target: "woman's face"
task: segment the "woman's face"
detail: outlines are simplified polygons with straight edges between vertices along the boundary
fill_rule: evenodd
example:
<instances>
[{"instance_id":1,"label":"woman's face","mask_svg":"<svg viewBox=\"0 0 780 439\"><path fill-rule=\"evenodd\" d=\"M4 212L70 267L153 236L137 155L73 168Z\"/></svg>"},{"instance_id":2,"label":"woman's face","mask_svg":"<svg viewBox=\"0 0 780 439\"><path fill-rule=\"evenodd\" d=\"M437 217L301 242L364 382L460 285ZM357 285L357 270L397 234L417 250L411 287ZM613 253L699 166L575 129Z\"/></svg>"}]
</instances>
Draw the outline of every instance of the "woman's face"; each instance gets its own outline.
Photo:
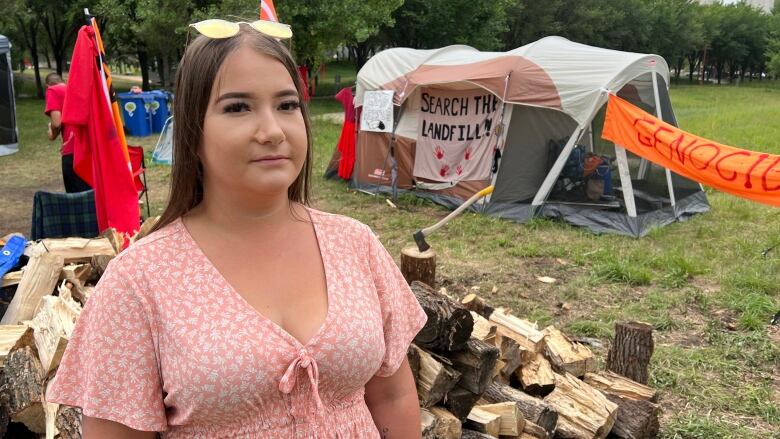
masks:
<instances>
[{"instance_id":1,"label":"woman's face","mask_svg":"<svg viewBox=\"0 0 780 439\"><path fill-rule=\"evenodd\" d=\"M204 172L204 189L206 193L217 188L216 194L228 191L242 191L248 195L270 196L284 194L301 172L307 154L307 137L298 94L291 76L282 63L249 47L243 45L225 59L216 78L205 114L202 143L198 149Z\"/></svg>"}]
</instances>

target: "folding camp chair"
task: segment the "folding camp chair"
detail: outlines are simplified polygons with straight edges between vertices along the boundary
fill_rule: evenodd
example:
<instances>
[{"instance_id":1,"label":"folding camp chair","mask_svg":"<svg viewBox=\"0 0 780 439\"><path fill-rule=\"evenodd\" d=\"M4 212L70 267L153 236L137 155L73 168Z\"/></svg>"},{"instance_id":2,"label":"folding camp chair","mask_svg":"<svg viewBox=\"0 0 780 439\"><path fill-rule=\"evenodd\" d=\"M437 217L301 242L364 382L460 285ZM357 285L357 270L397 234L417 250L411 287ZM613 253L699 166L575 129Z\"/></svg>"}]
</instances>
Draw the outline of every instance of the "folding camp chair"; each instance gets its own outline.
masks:
<instances>
[{"instance_id":1,"label":"folding camp chair","mask_svg":"<svg viewBox=\"0 0 780 439\"><path fill-rule=\"evenodd\" d=\"M145 171L146 168L144 150L142 146L132 146L128 145L128 149L135 185L139 193L138 198L140 203L142 196L145 200L145 204L147 213L146 217L150 218L150 209L148 197L148 188Z\"/></svg>"}]
</instances>

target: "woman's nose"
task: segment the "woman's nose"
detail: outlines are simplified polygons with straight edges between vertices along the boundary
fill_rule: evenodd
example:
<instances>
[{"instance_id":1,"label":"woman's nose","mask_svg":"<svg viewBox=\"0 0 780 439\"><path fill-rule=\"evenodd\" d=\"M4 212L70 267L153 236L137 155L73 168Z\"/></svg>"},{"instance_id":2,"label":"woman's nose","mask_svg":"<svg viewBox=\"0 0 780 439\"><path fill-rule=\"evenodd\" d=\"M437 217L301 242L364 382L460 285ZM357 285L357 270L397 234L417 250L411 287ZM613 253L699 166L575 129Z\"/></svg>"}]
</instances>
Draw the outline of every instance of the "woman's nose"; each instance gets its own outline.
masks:
<instances>
[{"instance_id":1,"label":"woman's nose","mask_svg":"<svg viewBox=\"0 0 780 439\"><path fill-rule=\"evenodd\" d=\"M269 143L276 146L285 140L285 133L279 121L273 111L264 111L259 113L256 121L257 127L256 125L255 137L259 143L264 144Z\"/></svg>"}]
</instances>

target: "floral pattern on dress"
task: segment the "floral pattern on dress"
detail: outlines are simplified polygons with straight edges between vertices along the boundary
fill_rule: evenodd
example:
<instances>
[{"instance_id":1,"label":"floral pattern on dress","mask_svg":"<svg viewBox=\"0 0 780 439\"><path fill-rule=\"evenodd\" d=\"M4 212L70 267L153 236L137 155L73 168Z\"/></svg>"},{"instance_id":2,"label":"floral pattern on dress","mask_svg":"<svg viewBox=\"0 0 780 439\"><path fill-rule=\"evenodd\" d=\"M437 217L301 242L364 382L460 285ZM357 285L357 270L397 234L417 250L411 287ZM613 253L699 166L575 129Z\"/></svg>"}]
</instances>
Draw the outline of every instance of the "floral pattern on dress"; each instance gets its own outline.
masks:
<instances>
[{"instance_id":1,"label":"floral pattern on dress","mask_svg":"<svg viewBox=\"0 0 780 439\"><path fill-rule=\"evenodd\" d=\"M350 218L308 209L315 231L326 275L328 306L325 322L306 345L260 314L233 289L201 251L180 219L131 246L111 261L79 319L47 397L49 401L82 408L84 415L115 421L139 430L163 432L163 438L279 438L284 437L353 438L379 438L378 433L363 397L365 384L374 376L391 376L399 367L413 338L423 326L427 318L392 258L368 227Z\"/></svg>"}]
</instances>

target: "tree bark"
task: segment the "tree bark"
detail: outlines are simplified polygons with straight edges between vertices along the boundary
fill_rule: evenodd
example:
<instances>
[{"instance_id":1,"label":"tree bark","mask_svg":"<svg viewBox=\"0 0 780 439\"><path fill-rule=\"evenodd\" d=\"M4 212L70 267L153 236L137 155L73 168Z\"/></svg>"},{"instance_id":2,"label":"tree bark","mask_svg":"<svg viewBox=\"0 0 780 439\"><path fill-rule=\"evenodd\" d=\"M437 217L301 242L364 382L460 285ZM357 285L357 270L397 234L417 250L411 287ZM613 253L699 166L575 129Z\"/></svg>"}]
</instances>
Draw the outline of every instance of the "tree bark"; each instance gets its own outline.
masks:
<instances>
[{"instance_id":1,"label":"tree bark","mask_svg":"<svg viewBox=\"0 0 780 439\"><path fill-rule=\"evenodd\" d=\"M497 403L510 401L516 403L520 411L525 419L538 425L551 434L555 431L559 415L552 407L542 400L526 394L512 387L493 382L486 390L482 396L485 403Z\"/></svg>"},{"instance_id":2,"label":"tree bark","mask_svg":"<svg viewBox=\"0 0 780 439\"><path fill-rule=\"evenodd\" d=\"M499 354L499 350L495 347L477 339L472 338L468 342L465 349L452 355L450 358L453 363L453 368L462 374L458 384L477 394L482 394L490 383L492 381L493 373Z\"/></svg>"},{"instance_id":3,"label":"tree bark","mask_svg":"<svg viewBox=\"0 0 780 439\"><path fill-rule=\"evenodd\" d=\"M401 253L401 270L404 277L409 284L415 281L419 281L435 289L436 255L435 250L431 249L421 253L416 246L411 246L403 249Z\"/></svg>"},{"instance_id":4,"label":"tree bark","mask_svg":"<svg viewBox=\"0 0 780 439\"><path fill-rule=\"evenodd\" d=\"M413 292L428 318L424 327L417 335L414 340L417 345L429 349L440 352L456 351L464 348L470 337L473 327L473 319L469 311L442 295L436 292L426 285L415 281L411 286Z\"/></svg>"},{"instance_id":5,"label":"tree bark","mask_svg":"<svg viewBox=\"0 0 780 439\"><path fill-rule=\"evenodd\" d=\"M615 330L615 338L609 351L606 364L606 369L631 379L642 384L648 384L648 366L654 349L653 334L653 328L649 324L637 322L628 322L626 323L616 323Z\"/></svg>"},{"instance_id":6,"label":"tree bark","mask_svg":"<svg viewBox=\"0 0 780 439\"><path fill-rule=\"evenodd\" d=\"M150 90L149 61L149 57L147 52L145 49L139 48L137 52L142 76L142 90L146 91Z\"/></svg>"}]
</instances>

